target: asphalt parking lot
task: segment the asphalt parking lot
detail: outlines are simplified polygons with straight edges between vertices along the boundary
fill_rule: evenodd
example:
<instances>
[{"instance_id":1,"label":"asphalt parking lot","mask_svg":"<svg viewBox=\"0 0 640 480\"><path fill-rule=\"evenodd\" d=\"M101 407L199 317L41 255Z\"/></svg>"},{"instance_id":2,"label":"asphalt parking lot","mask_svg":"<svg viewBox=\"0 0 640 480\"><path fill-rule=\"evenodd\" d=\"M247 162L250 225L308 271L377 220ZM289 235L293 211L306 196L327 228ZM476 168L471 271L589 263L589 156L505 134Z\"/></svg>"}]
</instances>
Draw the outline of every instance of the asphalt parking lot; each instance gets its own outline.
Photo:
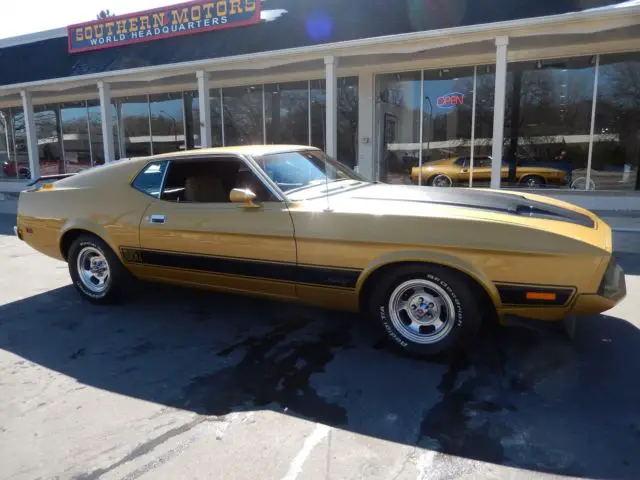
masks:
<instances>
[{"instance_id":1,"label":"asphalt parking lot","mask_svg":"<svg viewBox=\"0 0 640 480\"><path fill-rule=\"evenodd\" d=\"M12 236L13 216L0 214L0 479L129 479L142 478L287 479L370 479L549 478L555 476L585 478L640 479L640 254L624 251L617 255L627 273L629 295L621 305L601 316L581 319L573 343L562 337L516 329L486 330L468 356L451 361L415 361L390 352L379 334L358 317L233 296L146 285L129 304L113 307L94 307L82 301L71 286L65 264L38 254ZM640 247L640 234L623 240Z\"/></svg>"}]
</instances>

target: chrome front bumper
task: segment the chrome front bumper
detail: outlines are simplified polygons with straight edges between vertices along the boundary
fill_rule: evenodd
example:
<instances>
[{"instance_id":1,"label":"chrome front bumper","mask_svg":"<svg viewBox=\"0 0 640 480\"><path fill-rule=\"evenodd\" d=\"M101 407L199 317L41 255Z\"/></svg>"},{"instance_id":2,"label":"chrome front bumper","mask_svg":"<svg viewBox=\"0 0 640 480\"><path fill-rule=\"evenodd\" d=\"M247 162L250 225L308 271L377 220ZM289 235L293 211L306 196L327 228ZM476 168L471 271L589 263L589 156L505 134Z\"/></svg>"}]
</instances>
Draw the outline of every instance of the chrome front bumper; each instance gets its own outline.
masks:
<instances>
[{"instance_id":1,"label":"chrome front bumper","mask_svg":"<svg viewBox=\"0 0 640 480\"><path fill-rule=\"evenodd\" d=\"M17 226L14 226L13 229L14 235L18 237L21 241L22 239L22 237L19 231Z\"/></svg>"}]
</instances>

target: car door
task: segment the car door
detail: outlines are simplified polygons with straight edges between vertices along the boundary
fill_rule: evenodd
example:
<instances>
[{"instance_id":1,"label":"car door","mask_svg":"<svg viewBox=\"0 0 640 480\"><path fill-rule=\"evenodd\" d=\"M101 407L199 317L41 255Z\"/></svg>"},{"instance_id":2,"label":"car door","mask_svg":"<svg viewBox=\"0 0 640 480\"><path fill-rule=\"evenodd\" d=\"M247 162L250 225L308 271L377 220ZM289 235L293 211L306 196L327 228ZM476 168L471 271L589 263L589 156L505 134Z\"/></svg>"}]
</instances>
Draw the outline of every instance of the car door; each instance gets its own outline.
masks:
<instances>
[{"instance_id":1,"label":"car door","mask_svg":"<svg viewBox=\"0 0 640 480\"><path fill-rule=\"evenodd\" d=\"M479 184L485 184L490 182L491 176L491 169L492 165L491 158L486 156L479 156L474 158L473 171L473 181L474 185Z\"/></svg>"},{"instance_id":2,"label":"car door","mask_svg":"<svg viewBox=\"0 0 640 480\"><path fill-rule=\"evenodd\" d=\"M174 159L169 162L161 194L147 208L140 222L140 251L136 258L143 277L180 284L213 286L222 290L252 293L277 297L295 297L296 250L292 220L285 202L256 173L256 169L245 158L228 156L221 157L212 156L192 159ZM257 196L253 204L230 202L230 191L234 188L251 188Z\"/></svg>"}]
</instances>

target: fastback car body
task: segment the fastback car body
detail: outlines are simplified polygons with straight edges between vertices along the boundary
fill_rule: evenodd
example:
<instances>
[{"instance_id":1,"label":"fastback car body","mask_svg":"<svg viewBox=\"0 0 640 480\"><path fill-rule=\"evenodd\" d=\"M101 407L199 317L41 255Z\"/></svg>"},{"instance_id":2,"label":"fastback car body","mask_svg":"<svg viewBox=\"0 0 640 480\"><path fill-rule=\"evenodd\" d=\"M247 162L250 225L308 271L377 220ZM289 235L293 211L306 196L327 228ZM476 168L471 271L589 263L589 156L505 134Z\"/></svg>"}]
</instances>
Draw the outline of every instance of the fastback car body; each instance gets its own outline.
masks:
<instances>
[{"instance_id":1,"label":"fastback car body","mask_svg":"<svg viewBox=\"0 0 640 480\"><path fill-rule=\"evenodd\" d=\"M469 185L472 172L470 157L451 157L424 163L423 167L413 167L411 173L411 179L414 184L418 184L441 187L449 187L459 185ZM562 169L532 164L528 165L523 164L521 160L517 158L515 165L514 179L519 184L531 188L535 188L545 185L555 186L566 185L568 174ZM473 175L473 182L477 185L488 184L491 178L492 158L488 156L478 156L474 158ZM501 168L501 178L505 181L509 179L510 169L508 164L503 164ZM422 181L418 182L421 175Z\"/></svg>"},{"instance_id":2,"label":"fastback car body","mask_svg":"<svg viewBox=\"0 0 640 480\"><path fill-rule=\"evenodd\" d=\"M428 355L463 346L469 342L482 320L526 319L539 322L554 322L578 315L600 313L616 305L625 295L624 274L612 258L612 235L610 227L593 213L568 203L525 193L454 188L450 189L384 184L365 181L352 171L325 156L320 150L304 146L248 146L207 149L119 161L22 192L19 199L17 235L36 250L68 263L72 279L80 294L97 303L108 303L120 298L129 277L302 302L306 304L365 313L381 325L397 346L411 353Z\"/></svg>"}]
</instances>

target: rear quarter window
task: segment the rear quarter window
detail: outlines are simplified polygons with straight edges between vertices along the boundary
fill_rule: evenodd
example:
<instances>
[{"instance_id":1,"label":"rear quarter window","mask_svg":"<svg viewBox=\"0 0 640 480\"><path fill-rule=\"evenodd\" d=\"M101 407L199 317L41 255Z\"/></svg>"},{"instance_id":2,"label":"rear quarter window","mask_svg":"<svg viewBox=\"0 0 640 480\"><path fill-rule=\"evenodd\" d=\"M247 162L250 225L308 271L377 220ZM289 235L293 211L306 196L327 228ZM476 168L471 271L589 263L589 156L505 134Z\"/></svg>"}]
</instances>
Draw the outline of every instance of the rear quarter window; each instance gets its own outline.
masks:
<instances>
[{"instance_id":1,"label":"rear quarter window","mask_svg":"<svg viewBox=\"0 0 640 480\"><path fill-rule=\"evenodd\" d=\"M149 164L137 175L132 184L133 188L134 188L155 198L159 198L164 178L164 175L168 165L167 160L162 162L154 162Z\"/></svg>"}]
</instances>

